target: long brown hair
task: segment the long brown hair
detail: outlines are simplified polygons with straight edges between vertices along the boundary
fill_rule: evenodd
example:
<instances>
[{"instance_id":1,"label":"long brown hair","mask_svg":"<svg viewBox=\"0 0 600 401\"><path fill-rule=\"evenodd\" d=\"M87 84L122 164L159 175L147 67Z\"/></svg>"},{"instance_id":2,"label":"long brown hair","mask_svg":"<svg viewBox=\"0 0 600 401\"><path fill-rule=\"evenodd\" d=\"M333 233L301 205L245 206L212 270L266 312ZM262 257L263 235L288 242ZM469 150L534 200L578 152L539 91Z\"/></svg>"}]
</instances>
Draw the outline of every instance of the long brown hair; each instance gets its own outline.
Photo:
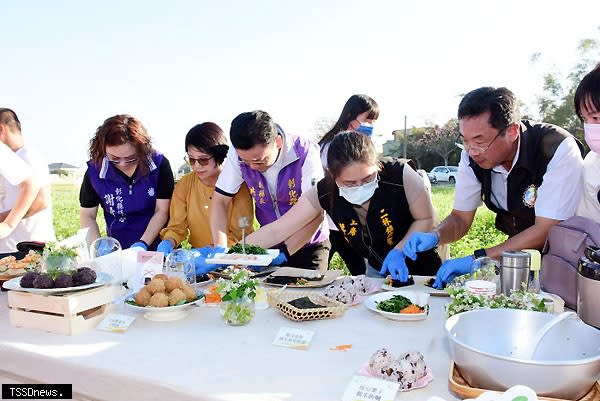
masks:
<instances>
[{"instance_id":1,"label":"long brown hair","mask_svg":"<svg viewBox=\"0 0 600 401\"><path fill-rule=\"evenodd\" d=\"M145 128L139 120L126 114L116 115L105 120L103 124L97 128L94 136L90 141L89 153L92 161L96 166L100 166L106 154L106 146L116 146L128 143L135 147L138 159L138 166L143 172L147 171L149 165L148 158L154 151L152 147L151 140Z\"/></svg>"}]
</instances>

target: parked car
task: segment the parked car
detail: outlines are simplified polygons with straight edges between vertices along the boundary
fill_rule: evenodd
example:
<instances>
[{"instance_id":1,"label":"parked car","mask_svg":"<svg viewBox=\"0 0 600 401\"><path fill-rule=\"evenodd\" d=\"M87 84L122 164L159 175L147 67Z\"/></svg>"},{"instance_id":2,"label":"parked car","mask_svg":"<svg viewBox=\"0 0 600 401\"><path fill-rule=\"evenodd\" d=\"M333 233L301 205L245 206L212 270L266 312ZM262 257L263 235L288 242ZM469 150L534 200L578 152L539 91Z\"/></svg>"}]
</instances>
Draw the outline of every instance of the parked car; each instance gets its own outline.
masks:
<instances>
[{"instance_id":1,"label":"parked car","mask_svg":"<svg viewBox=\"0 0 600 401\"><path fill-rule=\"evenodd\" d=\"M432 183L443 182L448 182L452 184L456 183L456 177L458 174L458 166L437 166L432 169L428 174L428 178Z\"/></svg>"}]
</instances>

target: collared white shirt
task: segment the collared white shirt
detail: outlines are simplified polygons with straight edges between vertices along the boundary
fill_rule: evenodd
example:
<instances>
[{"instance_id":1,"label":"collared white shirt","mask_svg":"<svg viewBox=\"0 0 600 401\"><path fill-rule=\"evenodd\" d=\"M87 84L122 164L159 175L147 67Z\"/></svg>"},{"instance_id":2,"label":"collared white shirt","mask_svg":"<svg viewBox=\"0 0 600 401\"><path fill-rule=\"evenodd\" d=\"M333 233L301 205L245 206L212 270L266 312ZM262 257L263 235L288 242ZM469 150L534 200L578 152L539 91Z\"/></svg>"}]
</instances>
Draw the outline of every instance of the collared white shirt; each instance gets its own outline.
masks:
<instances>
[{"instance_id":1,"label":"collared white shirt","mask_svg":"<svg viewBox=\"0 0 600 401\"><path fill-rule=\"evenodd\" d=\"M47 164L40 154L27 147L23 147L15 152L0 142L0 211L7 211L14 207L20 192L19 184L32 174L41 186L46 188L48 195L50 191L50 178ZM27 218L22 219L16 226L8 237L0 239L0 253L15 252L17 243L24 241L55 241L53 222L52 209L49 207Z\"/></svg>"},{"instance_id":2,"label":"collared white shirt","mask_svg":"<svg viewBox=\"0 0 600 401\"><path fill-rule=\"evenodd\" d=\"M240 163L237 152L233 146L230 145L227 156L223 164L223 169L216 183L216 188L228 194L236 194L244 181L242 175ZM313 186L324 176L323 169L321 165L319 149L314 143L311 143L308 152L307 156L302 167L302 181L301 188L303 193ZM266 171L262 173L266 180L270 194L276 193L277 180L279 173L284 166L288 164L290 160L296 160L297 156L292 142L286 140L286 136L283 133L283 144L279 156L273 165Z\"/></svg>"},{"instance_id":3,"label":"collared white shirt","mask_svg":"<svg viewBox=\"0 0 600 401\"><path fill-rule=\"evenodd\" d=\"M600 222L600 200L598 196L600 189L600 155L594 151L590 151L584 159L583 172L583 182L581 199L577 211L577 215L589 218L597 222Z\"/></svg>"},{"instance_id":4,"label":"collared white shirt","mask_svg":"<svg viewBox=\"0 0 600 401\"><path fill-rule=\"evenodd\" d=\"M537 190L537 199L534 207L536 216L559 220L564 220L574 215L580 198L582 182L582 172L583 162L580 151L573 137L569 137L561 142L549 163L541 185ZM454 209L461 211L474 211L482 204L481 195L481 186L469 164L469 157L467 152L462 150L455 190L454 201ZM497 166L492 169L491 196L491 201L501 209L507 210L507 181L510 171L501 166ZM520 147L520 137L517 152L511 170L517 161Z\"/></svg>"}]
</instances>

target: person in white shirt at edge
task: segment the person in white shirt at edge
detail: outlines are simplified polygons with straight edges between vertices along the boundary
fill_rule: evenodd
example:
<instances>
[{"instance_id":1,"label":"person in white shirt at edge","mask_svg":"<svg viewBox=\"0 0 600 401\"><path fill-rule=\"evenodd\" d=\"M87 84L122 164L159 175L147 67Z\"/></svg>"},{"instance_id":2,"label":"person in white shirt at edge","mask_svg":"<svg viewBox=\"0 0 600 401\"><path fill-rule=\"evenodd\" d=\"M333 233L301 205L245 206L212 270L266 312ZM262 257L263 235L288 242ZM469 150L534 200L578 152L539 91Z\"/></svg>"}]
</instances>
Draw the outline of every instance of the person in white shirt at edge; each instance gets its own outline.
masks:
<instances>
[{"instance_id":1,"label":"person in white shirt at edge","mask_svg":"<svg viewBox=\"0 0 600 401\"><path fill-rule=\"evenodd\" d=\"M228 204L245 181L254 200L256 219L261 225L265 225L281 217L297 202L301 195L317 183L323 176L318 146L305 138L285 132L266 112L258 110L239 114L232 122L230 130L230 140L232 145L224 162L222 172L217 181L211 205L210 219L212 235L216 247L227 247L226 229ZM282 255L273 261L272 265L282 265L310 269L327 270L330 245L328 238L329 232L323 213L318 217L298 229L296 235L279 246Z\"/></svg>"},{"instance_id":2,"label":"person in white shirt at edge","mask_svg":"<svg viewBox=\"0 0 600 401\"><path fill-rule=\"evenodd\" d=\"M15 112L7 108L0 108L0 253L17 252L16 244L22 241L39 241L43 242L55 240L52 217L50 183L47 165L37 152L25 145L21 130L21 124Z\"/></svg>"},{"instance_id":3,"label":"person in white shirt at edge","mask_svg":"<svg viewBox=\"0 0 600 401\"><path fill-rule=\"evenodd\" d=\"M415 233L407 240L403 250L405 255L413 260L417 252L422 252L440 244L456 242L470 230L477 209L483 201L489 209L496 213L496 228L510 236L506 241L490 248L474 250L473 255L448 260L440 267L434 284L434 288L440 288L456 276L470 272L474 258L486 256L498 259L504 250L541 249L551 227L574 215L580 198L582 182L583 148L580 142L564 129L550 124L536 123L520 119L517 100L512 92L505 88L483 87L472 91L463 97L458 108L459 129L464 149L461 156L455 190L453 211L434 231L427 233Z\"/></svg>"},{"instance_id":4,"label":"person in white shirt at edge","mask_svg":"<svg viewBox=\"0 0 600 401\"><path fill-rule=\"evenodd\" d=\"M585 217L600 223L600 174L598 173L600 170L600 64L599 64L583 78L576 90L574 98L574 104L576 113L584 124L585 141L590 148L590 152L586 156L584 160L583 177L583 187L582 196L577 211L577 215Z\"/></svg>"}]
</instances>

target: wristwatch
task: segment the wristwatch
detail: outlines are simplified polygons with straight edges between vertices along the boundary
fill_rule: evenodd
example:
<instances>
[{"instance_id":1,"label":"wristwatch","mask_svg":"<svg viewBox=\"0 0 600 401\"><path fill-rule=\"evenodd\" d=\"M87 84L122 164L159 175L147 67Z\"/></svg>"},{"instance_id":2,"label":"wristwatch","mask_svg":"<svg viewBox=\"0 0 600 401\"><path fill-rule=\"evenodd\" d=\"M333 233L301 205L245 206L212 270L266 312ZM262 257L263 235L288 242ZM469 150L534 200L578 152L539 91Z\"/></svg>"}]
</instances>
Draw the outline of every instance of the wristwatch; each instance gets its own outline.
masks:
<instances>
[{"instance_id":1,"label":"wristwatch","mask_svg":"<svg viewBox=\"0 0 600 401\"><path fill-rule=\"evenodd\" d=\"M477 259L482 257L486 257L487 255L486 250L482 248L474 251L473 254L474 258Z\"/></svg>"}]
</instances>

